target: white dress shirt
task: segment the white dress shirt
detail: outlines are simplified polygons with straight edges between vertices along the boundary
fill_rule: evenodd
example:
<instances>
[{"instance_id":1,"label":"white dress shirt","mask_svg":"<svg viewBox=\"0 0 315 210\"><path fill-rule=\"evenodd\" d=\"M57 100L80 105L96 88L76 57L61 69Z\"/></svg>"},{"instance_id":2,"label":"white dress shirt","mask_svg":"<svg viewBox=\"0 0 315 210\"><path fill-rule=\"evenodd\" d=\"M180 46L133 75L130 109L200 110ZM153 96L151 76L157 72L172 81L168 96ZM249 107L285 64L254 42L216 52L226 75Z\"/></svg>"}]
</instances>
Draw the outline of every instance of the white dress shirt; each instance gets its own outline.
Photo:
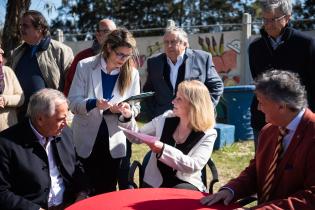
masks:
<instances>
[{"instance_id":1,"label":"white dress shirt","mask_svg":"<svg viewBox=\"0 0 315 210\"><path fill-rule=\"evenodd\" d=\"M282 144L283 144L283 151L282 155L284 154L288 147L291 142L292 139L299 124L305 112L305 109L304 109L300 111L292 121L288 124L286 128L289 130L288 134L284 136Z\"/></svg>"},{"instance_id":2,"label":"white dress shirt","mask_svg":"<svg viewBox=\"0 0 315 210\"><path fill-rule=\"evenodd\" d=\"M102 56L101 61L101 63L102 71L107 74L111 75L115 75L119 74L120 70L120 68L117 68L113 70L109 73L107 70L107 66L106 62Z\"/></svg>"},{"instance_id":3,"label":"white dress shirt","mask_svg":"<svg viewBox=\"0 0 315 210\"><path fill-rule=\"evenodd\" d=\"M62 177L54 159L53 153L51 145L51 141L55 138L49 137L47 142L46 138L39 133L33 126L31 122L32 121L29 121L31 127L33 131L40 143L44 148L48 157L49 171L51 182L50 190L48 200L48 207L60 205L63 201L63 196L65 189L64 183Z\"/></svg>"},{"instance_id":4,"label":"white dress shirt","mask_svg":"<svg viewBox=\"0 0 315 210\"><path fill-rule=\"evenodd\" d=\"M185 51L177 57L177 60L175 64L174 65L170 58L167 57L167 61L169 66L170 66L170 81L173 87L173 91L175 91L175 89L178 73L179 68L182 64L184 61L184 55Z\"/></svg>"}]
</instances>

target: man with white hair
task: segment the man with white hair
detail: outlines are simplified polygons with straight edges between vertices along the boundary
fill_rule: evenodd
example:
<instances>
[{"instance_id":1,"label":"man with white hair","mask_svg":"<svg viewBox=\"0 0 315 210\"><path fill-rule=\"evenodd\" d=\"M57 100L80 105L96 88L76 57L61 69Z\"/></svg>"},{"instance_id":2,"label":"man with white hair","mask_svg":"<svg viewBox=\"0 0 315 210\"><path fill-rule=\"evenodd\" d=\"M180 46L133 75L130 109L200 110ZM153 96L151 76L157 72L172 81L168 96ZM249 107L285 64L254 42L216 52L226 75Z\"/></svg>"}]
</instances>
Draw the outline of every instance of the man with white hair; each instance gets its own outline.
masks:
<instances>
[{"instance_id":1,"label":"man with white hair","mask_svg":"<svg viewBox=\"0 0 315 210\"><path fill-rule=\"evenodd\" d=\"M218 102L220 97L223 92L223 83L215 69L211 54L200 50L195 50L189 49L188 37L186 32L182 29L175 26L171 26L167 28L163 38L164 48L165 52L154 56L147 60L147 78L142 91L151 91L155 92L155 95L145 100L146 116L149 120L159 115L172 108L171 102L175 95L179 83L184 80L198 80L203 82L207 87L212 100L215 106Z\"/></svg>"},{"instance_id":2,"label":"man with white hair","mask_svg":"<svg viewBox=\"0 0 315 210\"><path fill-rule=\"evenodd\" d=\"M315 110L315 86L313 81L315 77L315 42L313 38L297 30L293 29L289 24L292 12L292 5L291 0L264 0L259 2L262 12L262 18L263 24L260 37L252 42L249 47L249 60L250 68L253 79L257 79L257 76L269 69L279 69L291 71L297 73L306 89L309 108L314 112ZM257 148L257 139L260 129L266 124L263 113L258 110L258 102L256 97L254 97L251 108L251 124L254 131L255 145Z\"/></svg>"},{"instance_id":3,"label":"man with white hair","mask_svg":"<svg viewBox=\"0 0 315 210\"><path fill-rule=\"evenodd\" d=\"M72 140L72 132L66 125L66 119L68 112L68 101L62 93L56 90L45 88L32 95L29 102L27 112L28 118L5 130L0 133L0 205L1 209L11 210L15 209L28 210L62 210L68 205L74 202L87 197L89 190L88 184L82 166L78 161Z\"/></svg>"}]
</instances>

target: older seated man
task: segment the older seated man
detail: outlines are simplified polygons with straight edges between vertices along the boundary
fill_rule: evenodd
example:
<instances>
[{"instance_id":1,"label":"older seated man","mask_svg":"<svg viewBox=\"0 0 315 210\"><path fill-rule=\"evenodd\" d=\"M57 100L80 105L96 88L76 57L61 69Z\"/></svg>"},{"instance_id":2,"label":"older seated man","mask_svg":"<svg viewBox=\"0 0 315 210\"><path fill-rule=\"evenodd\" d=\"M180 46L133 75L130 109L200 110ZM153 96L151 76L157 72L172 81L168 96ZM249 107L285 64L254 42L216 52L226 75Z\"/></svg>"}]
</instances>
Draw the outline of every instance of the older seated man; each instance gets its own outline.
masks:
<instances>
[{"instance_id":1,"label":"older seated man","mask_svg":"<svg viewBox=\"0 0 315 210\"><path fill-rule=\"evenodd\" d=\"M0 209L11 210L15 209L26 210L39 210L43 209L54 210L61 210L67 205L77 200L83 199L87 196L88 186L81 166L77 160L71 137L72 137L70 130L66 126L66 119L68 111L68 105L67 100L61 92L51 89L43 89L31 96L27 112L28 118L14 126L5 130L0 133Z\"/></svg>"},{"instance_id":2,"label":"older seated man","mask_svg":"<svg viewBox=\"0 0 315 210\"><path fill-rule=\"evenodd\" d=\"M258 205L251 209L315 209L315 140L315 115L307 108L307 104L305 88L301 85L297 74L286 71L273 70L263 74L256 79L256 95L259 102L259 108L265 115L267 125L263 127L259 137L260 144L259 144L255 158L251 161L249 166L235 179L233 179L220 189L218 193L201 198L201 203L209 205L222 201L226 204L251 195L257 192L258 198Z\"/></svg>"}]
</instances>

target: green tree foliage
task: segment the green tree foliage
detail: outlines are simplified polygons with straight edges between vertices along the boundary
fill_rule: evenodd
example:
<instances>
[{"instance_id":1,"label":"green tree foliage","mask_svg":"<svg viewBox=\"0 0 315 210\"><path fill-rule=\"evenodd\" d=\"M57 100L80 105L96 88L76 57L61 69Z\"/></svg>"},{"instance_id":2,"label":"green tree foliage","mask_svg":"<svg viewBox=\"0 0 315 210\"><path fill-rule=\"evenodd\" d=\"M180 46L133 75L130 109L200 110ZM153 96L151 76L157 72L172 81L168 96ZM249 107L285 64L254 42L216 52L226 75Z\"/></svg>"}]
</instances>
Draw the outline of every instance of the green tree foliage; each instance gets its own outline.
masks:
<instances>
[{"instance_id":1,"label":"green tree foliage","mask_svg":"<svg viewBox=\"0 0 315 210\"><path fill-rule=\"evenodd\" d=\"M314 22L315 16L315 0L304 0L306 1L297 0L295 6L294 4L293 13L293 19L294 19L293 23L294 27L299 28L303 30L314 30L315 28L315 20Z\"/></svg>"},{"instance_id":2,"label":"green tree foliage","mask_svg":"<svg viewBox=\"0 0 315 210\"><path fill-rule=\"evenodd\" d=\"M9 56L11 50L12 50L20 44L21 40L19 30L19 18L22 13L29 9L31 1L32 0L9 0L7 1L6 10L5 23L4 25L2 37L2 49L3 47L5 53L5 57Z\"/></svg>"},{"instance_id":3,"label":"green tree foliage","mask_svg":"<svg viewBox=\"0 0 315 210\"><path fill-rule=\"evenodd\" d=\"M171 19L175 21L177 25L184 27L192 27L198 25L205 25L221 23L240 23L243 13L247 6L246 2L239 0L214 0L210 1L206 0L198 0L194 1L188 0L117 0L72 0L67 2L63 7L58 9L59 15L52 23L52 29L60 28L67 33L85 33L93 30L98 21L103 18L110 18L114 20L117 25L126 27L131 30L150 28L164 28L167 24L167 20ZM161 31L142 31L142 35L154 35L161 34ZM196 30L192 28L187 30Z\"/></svg>"}]
</instances>

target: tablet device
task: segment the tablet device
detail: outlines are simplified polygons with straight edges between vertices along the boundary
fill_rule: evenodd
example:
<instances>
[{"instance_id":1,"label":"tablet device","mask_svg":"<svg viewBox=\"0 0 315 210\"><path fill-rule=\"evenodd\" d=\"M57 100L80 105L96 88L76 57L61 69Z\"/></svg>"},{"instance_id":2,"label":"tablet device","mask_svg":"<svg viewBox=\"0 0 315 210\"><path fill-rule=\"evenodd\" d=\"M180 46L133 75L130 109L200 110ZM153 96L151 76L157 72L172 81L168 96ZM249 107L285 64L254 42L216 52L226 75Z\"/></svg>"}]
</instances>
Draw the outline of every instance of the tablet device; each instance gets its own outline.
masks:
<instances>
[{"instance_id":1,"label":"tablet device","mask_svg":"<svg viewBox=\"0 0 315 210\"><path fill-rule=\"evenodd\" d=\"M154 95L154 92L143 92L145 93L140 93L142 94L132 96L122 101L123 102L128 102L141 100L145 98L150 97Z\"/></svg>"}]
</instances>

